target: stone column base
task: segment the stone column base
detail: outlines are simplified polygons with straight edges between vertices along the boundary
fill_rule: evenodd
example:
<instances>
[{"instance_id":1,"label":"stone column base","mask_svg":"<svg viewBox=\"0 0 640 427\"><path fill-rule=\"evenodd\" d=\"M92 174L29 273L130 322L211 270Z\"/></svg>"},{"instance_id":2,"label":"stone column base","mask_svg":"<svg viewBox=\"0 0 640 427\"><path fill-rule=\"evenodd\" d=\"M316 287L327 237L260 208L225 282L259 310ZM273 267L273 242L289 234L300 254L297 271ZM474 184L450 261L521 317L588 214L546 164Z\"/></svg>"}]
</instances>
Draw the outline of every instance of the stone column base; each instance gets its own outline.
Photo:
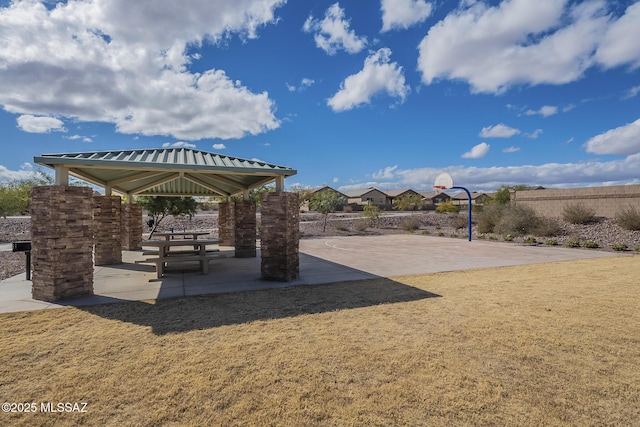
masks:
<instances>
[{"instance_id":1,"label":"stone column base","mask_svg":"<svg viewBox=\"0 0 640 427\"><path fill-rule=\"evenodd\" d=\"M256 227L256 204L252 201L236 201L234 209L235 213L235 257L240 258L256 257L257 254L256 247L257 232Z\"/></svg>"},{"instance_id":2,"label":"stone column base","mask_svg":"<svg viewBox=\"0 0 640 427\"><path fill-rule=\"evenodd\" d=\"M52 302L76 296L93 294L93 189L85 187L55 185L34 187L31 193L30 213L31 218L32 260L33 271L32 280L32 295L34 299Z\"/></svg>"},{"instance_id":3,"label":"stone column base","mask_svg":"<svg viewBox=\"0 0 640 427\"><path fill-rule=\"evenodd\" d=\"M261 267L262 277L267 280L290 281L299 277L299 210L298 195L294 193L278 192L274 193L264 193L262 197L261 242Z\"/></svg>"}]
</instances>

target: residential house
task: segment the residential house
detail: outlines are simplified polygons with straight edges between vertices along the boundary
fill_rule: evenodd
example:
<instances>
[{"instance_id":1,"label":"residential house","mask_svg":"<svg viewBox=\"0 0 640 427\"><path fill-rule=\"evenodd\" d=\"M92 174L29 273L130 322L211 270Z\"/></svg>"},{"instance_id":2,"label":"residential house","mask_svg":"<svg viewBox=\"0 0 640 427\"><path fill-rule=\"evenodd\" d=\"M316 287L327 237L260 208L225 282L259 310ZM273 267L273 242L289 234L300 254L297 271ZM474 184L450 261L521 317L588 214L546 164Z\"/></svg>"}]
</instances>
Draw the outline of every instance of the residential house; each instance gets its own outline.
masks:
<instances>
[{"instance_id":1,"label":"residential house","mask_svg":"<svg viewBox=\"0 0 640 427\"><path fill-rule=\"evenodd\" d=\"M451 196L443 192L437 191L424 191L419 193L425 200L424 209L430 210L434 210L440 203L447 202L451 200Z\"/></svg>"},{"instance_id":2,"label":"residential house","mask_svg":"<svg viewBox=\"0 0 640 427\"><path fill-rule=\"evenodd\" d=\"M470 192L472 203L472 205L476 205L481 206L493 199L490 196L484 193L478 192ZM451 201L456 205L468 205L468 200L469 198L466 192L460 192L451 196Z\"/></svg>"},{"instance_id":3,"label":"residential house","mask_svg":"<svg viewBox=\"0 0 640 427\"><path fill-rule=\"evenodd\" d=\"M405 189L401 190L393 190L385 191L385 193L389 196L391 204L395 204L397 200L402 198L406 196L412 196L410 195L420 196L420 194L413 190L409 189Z\"/></svg>"},{"instance_id":4,"label":"residential house","mask_svg":"<svg viewBox=\"0 0 640 427\"><path fill-rule=\"evenodd\" d=\"M348 203L348 196L345 194L329 186L324 186L310 190L306 198L311 198L315 194L323 192L331 192L336 194L343 199L343 204L336 209L341 212ZM301 206L301 210L305 211L309 211L309 204L307 199Z\"/></svg>"},{"instance_id":5,"label":"residential house","mask_svg":"<svg viewBox=\"0 0 640 427\"><path fill-rule=\"evenodd\" d=\"M370 203L382 209L391 209L391 198L384 192L372 187L366 188L356 189L344 192L348 198L348 203L353 206L356 211L360 206L360 210L364 206Z\"/></svg>"}]
</instances>

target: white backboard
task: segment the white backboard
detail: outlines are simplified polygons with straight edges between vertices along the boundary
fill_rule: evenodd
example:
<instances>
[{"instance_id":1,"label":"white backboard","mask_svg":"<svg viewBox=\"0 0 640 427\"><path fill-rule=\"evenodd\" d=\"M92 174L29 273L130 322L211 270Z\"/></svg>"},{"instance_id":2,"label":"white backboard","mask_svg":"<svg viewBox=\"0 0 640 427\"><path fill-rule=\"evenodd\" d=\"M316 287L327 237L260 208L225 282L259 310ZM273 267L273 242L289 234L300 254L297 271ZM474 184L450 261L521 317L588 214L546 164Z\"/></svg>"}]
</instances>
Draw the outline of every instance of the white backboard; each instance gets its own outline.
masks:
<instances>
[{"instance_id":1,"label":"white backboard","mask_svg":"<svg viewBox=\"0 0 640 427\"><path fill-rule=\"evenodd\" d=\"M433 187L435 188L442 189L442 190L452 188L454 185L453 179L449 173L443 172L438 175L435 180L434 183Z\"/></svg>"}]
</instances>

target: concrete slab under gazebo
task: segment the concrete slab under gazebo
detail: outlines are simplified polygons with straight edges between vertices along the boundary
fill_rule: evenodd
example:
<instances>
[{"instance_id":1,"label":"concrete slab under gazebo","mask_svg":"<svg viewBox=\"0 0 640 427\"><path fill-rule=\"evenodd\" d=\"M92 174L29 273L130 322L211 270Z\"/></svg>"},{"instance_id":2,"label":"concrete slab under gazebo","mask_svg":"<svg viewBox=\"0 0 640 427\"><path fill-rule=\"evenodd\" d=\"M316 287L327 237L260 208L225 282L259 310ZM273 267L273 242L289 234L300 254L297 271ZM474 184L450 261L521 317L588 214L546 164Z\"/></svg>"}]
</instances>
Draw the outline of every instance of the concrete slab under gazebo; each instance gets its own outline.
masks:
<instances>
[{"instance_id":1,"label":"concrete slab under gazebo","mask_svg":"<svg viewBox=\"0 0 640 427\"><path fill-rule=\"evenodd\" d=\"M299 206L296 194L284 192L284 179L298 173L292 168L186 148L165 148L74 153L46 154L34 158L35 163L55 169L55 185L36 187L32 190L30 210L32 221L32 295L35 300L54 301L93 293L93 265L122 264L122 250L141 250L142 234L142 207L132 202L136 195L159 196L218 196L228 200L219 204L219 236L222 245L235 246L235 257L256 257L256 203L248 198L251 189L274 182L277 191L263 194L261 213L261 271L263 279L289 281L299 277ZM69 176L74 176L105 189L104 195L95 195L92 187L69 186ZM241 196L242 200L232 201L232 196Z\"/></svg>"}]
</instances>

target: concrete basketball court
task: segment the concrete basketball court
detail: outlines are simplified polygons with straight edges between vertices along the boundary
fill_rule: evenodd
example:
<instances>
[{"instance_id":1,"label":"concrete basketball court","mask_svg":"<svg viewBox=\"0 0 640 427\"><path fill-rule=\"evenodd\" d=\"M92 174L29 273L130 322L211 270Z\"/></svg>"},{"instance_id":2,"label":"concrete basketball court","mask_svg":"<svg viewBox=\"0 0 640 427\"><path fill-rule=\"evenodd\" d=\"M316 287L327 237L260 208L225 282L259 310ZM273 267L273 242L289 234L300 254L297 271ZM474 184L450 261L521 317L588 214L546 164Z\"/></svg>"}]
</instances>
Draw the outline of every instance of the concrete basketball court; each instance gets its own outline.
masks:
<instances>
[{"instance_id":1,"label":"concrete basketball court","mask_svg":"<svg viewBox=\"0 0 640 427\"><path fill-rule=\"evenodd\" d=\"M211 261L208 276L190 270L169 272L163 279L156 279L155 267L147 264L136 264L142 257L141 251L123 251L123 264L112 266L99 266L94 268L94 295L53 303L39 301L31 299L31 282L26 280L24 273L0 282L0 312L9 312L56 308L66 306L85 305L198 295L215 293L245 291L385 277L483 268L620 256L616 254L593 250L524 245L494 242L415 235L383 235L379 236L345 236L301 239L300 244L300 277L290 282L274 282L261 279L259 249L257 258L233 258L233 248L220 248L227 258Z\"/></svg>"}]
</instances>

